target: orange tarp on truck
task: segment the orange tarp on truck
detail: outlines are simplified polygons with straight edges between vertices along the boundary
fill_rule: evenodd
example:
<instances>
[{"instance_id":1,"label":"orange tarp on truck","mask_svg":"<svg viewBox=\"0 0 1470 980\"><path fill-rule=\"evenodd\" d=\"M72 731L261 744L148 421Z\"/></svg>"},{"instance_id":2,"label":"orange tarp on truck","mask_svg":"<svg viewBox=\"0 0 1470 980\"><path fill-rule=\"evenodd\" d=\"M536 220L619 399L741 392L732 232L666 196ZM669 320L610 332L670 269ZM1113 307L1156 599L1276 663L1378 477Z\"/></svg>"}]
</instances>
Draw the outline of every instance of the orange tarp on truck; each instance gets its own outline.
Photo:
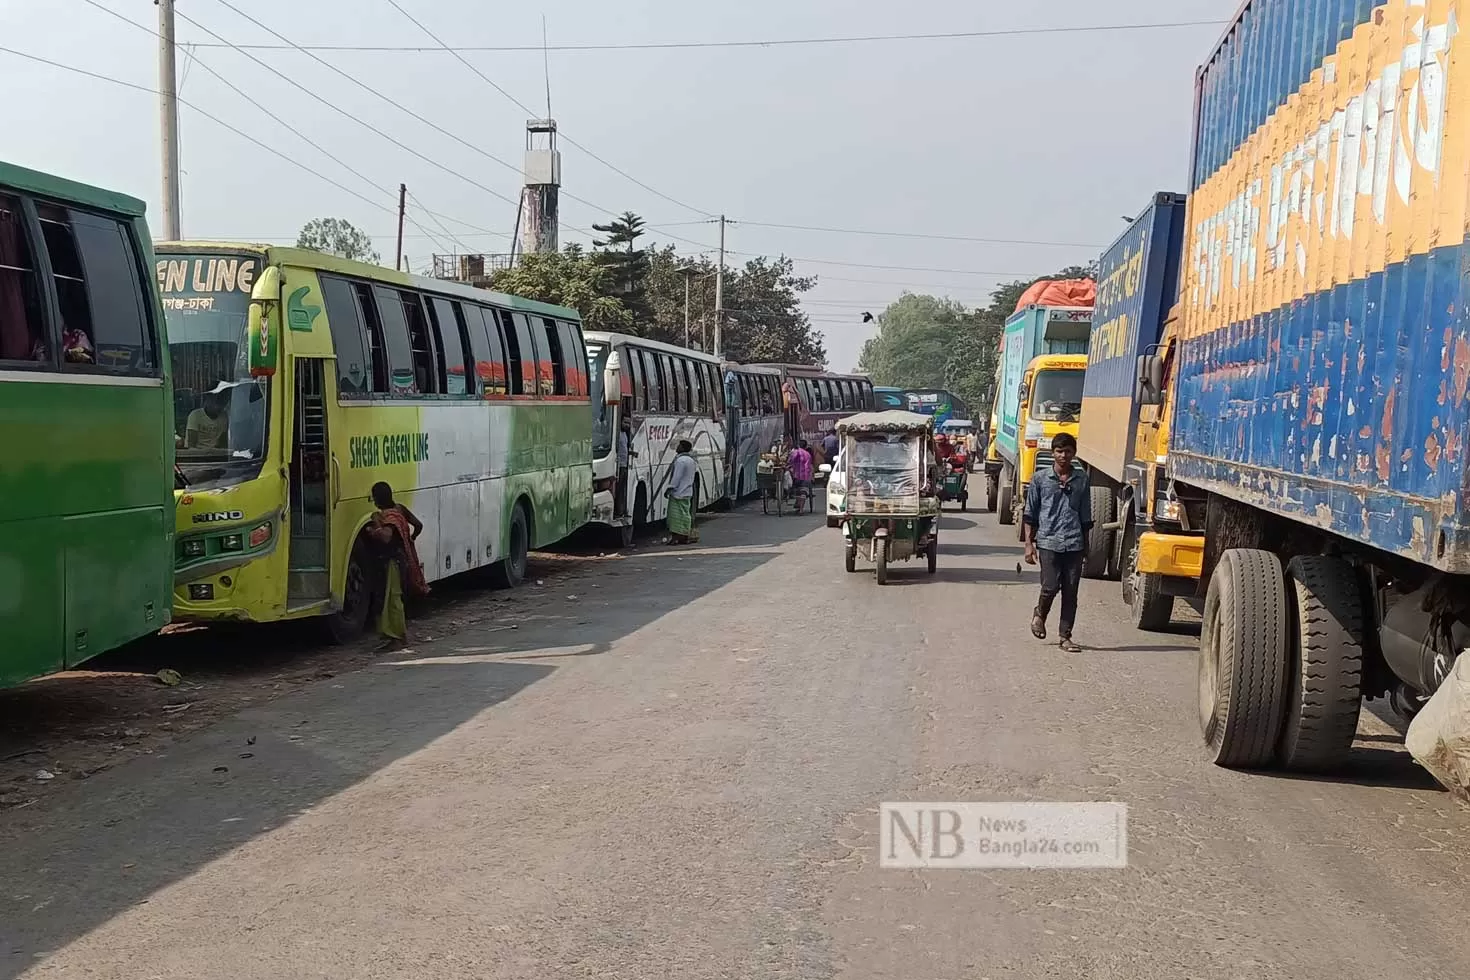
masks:
<instances>
[{"instance_id":1,"label":"orange tarp on truck","mask_svg":"<svg viewBox=\"0 0 1470 980\"><path fill-rule=\"evenodd\" d=\"M1015 308L1015 312L1031 305L1059 307L1091 307L1095 305L1096 291L1096 282L1091 279L1074 279L1072 280L1042 280L1035 283L1022 294Z\"/></svg>"}]
</instances>

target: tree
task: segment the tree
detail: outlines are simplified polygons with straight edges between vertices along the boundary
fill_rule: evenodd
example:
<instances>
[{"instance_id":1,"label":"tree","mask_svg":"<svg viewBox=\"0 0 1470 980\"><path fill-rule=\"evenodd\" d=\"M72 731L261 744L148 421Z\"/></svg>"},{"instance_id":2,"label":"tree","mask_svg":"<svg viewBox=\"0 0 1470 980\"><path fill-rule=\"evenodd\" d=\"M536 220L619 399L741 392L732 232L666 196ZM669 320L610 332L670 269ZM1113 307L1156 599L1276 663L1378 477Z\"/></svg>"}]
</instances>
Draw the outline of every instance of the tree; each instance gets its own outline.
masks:
<instances>
[{"instance_id":1,"label":"tree","mask_svg":"<svg viewBox=\"0 0 1470 980\"><path fill-rule=\"evenodd\" d=\"M377 264L381 262L379 253L373 249L371 237L344 219L327 217L312 219L303 226L298 235L296 246L335 255L345 258Z\"/></svg>"},{"instance_id":2,"label":"tree","mask_svg":"<svg viewBox=\"0 0 1470 980\"><path fill-rule=\"evenodd\" d=\"M495 271L490 279L494 289L514 295L576 309L582 316L585 325L590 329L626 331L634 327L632 315L619 299L610 295L610 271L577 243L571 243L560 252L524 253L515 267Z\"/></svg>"},{"instance_id":3,"label":"tree","mask_svg":"<svg viewBox=\"0 0 1470 980\"><path fill-rule=\"evenodd\" d=\"M649 270L649 260L646 251L636 248L637 240L645 234L643 219L631 211L627 211L605 224L593 224L592 228L606 237L593 240L595 260L611 273L612 290L633 315L635 322L645 322L649 313L644 285Z\"/></svg>"}]
</instances>

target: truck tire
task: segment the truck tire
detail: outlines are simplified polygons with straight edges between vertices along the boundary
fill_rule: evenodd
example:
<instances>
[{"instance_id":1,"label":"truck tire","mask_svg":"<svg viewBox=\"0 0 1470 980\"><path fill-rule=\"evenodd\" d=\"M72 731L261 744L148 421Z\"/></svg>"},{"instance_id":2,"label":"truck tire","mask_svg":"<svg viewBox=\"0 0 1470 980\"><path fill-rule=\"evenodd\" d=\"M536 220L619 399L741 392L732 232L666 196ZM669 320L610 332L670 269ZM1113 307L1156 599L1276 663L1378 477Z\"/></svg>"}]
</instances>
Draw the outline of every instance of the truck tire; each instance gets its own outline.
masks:
<instances>
[{"instance_id":1,"label":"truck tire","mask_svg":"<svg viewBox=\"0 0 1470 980\"><path fill-rule=\"evenodd\" d=\"M1274 762L1285 710L1286 676L1290 606L1281 564L1274 554L1261 550L1231 549L1222 554L1209 583L1199 655L1199 708L1202 733L1215 765L1234 768L1264 768Z\"/></svg>"},{"instance_id":2,"label":"truck tire","mask_svg":"<svg viewBox=\"0 0 1470 980\"><path fill-rule=\"evenodd\" d=\"M1088 548L1084 557L1084 576L1093 579L1108 579L1113 571L1112 555L1116 531L1099 530L1103 524L1116 522L1116 498L1108 486L1091 486L1090 491L1090 502L1094 527L1089 537Z\"/></svg>"},{"instance_id":3,"label":"truck tire","mask_svg":"<svg viewBox=\"0 0 1470 980\"><path fill-rule=\"evenodd\" d=\"M1166 629L1171 621L1174 602L1173 597L1162 593L1162 577L1155 573L1143 573L1136 571L1139 552L1139 531L1130 526L1129 539L1129 548L1126 567L1121 577L1123 598L1130 610L1130 618L1135 628L1140 630L1154 632Z\"/></svg>"},{"instance_id":4,"label":"truck tire","mask_svg":"<svg viewBox=\"0 0 1470 980\"><path fill-rule=\"evenodd\" d=\"M1324 771L1340 765L1348 755L1356 733L1360 709L1365 620L1362 594L1353 565L1338 558L1323 556L1297 556L1287 564L1286 575L1292 587L1295 615L1286 717L1281 737L1280 762L1288 769L1300 771Z\"/></svg>"},{"instance_id":5,"label":"truck tire","mask_svg":"<svg viewBox=\"0 0 1470 980\"><path fill-rule=\"evenodd\" d=\"M999 477L987 476L986 481L986 510L992 513L996 512L998 505L999 483Z\"/></svg>"},{"instance_id":6,"label":"truck tire","mask_svg":"<svg viewBox=\"0 0 1470 980\"><path fill-rule=\"evenodd\" d=\"M999 485L996 509L998 522L1003 525L1012 525L1015 521L1015 516L1013 508L1014 498L1014 479L1008 465L999 476L997 481Z\"/></svg>"}]
</instances>

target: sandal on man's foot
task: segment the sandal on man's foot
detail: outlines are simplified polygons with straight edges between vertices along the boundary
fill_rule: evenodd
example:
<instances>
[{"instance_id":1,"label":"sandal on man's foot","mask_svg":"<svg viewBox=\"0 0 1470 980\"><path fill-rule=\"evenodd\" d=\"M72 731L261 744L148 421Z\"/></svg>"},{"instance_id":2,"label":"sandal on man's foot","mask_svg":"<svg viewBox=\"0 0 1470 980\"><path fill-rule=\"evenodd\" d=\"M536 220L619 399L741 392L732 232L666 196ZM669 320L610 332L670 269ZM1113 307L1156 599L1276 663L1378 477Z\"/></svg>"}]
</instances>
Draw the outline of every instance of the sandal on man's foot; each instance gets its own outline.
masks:
<instances>
[{"instance_id":1,"label":"sandal on man's foot","mask_svg":"<svg viewBox=\"0 0 1470 980\"><path fill-rule=\"evenodd\" d=\"M1059 647L1062 651L1068 653L1078 653L1082 652L1082 648L1072 640L1071 636L1065 636L1060 639Z\"/></svg>"},{"instance_id":2,"label":"sandal on man's foot","mask_svg":"<svg viewBox=\"0 0 1470 980\"><path fill-rule=\"evenodd\" d=\"M1034 612L1031 622L1031 632L1035 638L1045 640L1047 635L1045 621L1039 614Z\"/></svg>"}]
</instances>

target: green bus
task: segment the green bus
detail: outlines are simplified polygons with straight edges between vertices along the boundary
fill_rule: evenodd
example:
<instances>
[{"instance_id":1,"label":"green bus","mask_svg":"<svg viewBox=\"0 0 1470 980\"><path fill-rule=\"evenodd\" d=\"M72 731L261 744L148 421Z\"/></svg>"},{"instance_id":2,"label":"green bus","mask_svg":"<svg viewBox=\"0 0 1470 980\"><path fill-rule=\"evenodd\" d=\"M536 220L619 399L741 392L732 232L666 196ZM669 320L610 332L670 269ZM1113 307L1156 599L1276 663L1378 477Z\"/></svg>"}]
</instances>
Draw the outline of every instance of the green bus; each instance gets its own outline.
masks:
<instances>
[{"instance_id":1,"label":"green bus","mask_svg":"<svg viewBox=\"0 0 1470 980\"><path fill-rule=\"evenodd\" d=\"M174 548L173 409L163 314L153 274L154 261L142 201L0 162L0 442L6 455L0 478L0 687L65 669L160 628L170 621Z\"/></svg>"}]
</instances>

